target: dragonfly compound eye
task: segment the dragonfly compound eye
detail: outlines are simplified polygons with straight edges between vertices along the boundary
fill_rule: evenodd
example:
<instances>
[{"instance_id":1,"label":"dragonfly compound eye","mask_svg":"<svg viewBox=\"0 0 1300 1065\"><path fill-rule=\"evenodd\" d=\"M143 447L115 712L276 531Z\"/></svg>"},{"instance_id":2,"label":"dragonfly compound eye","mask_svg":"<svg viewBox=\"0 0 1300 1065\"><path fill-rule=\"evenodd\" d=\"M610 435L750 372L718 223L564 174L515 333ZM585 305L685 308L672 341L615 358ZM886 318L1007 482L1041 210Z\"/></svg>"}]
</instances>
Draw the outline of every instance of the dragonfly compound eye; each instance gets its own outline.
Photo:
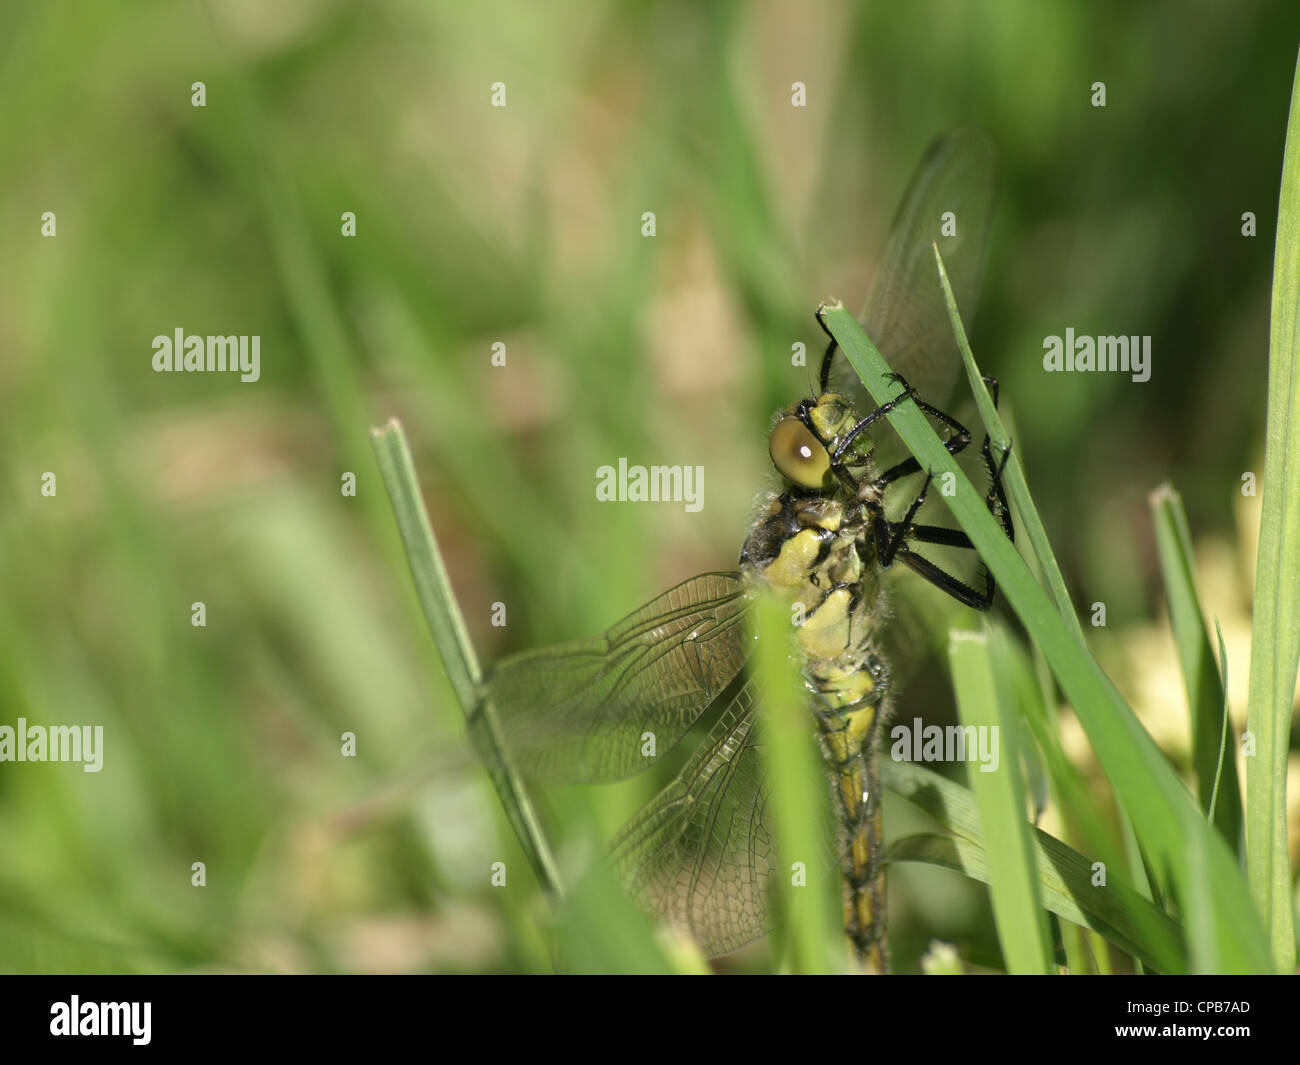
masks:
<instances>
[{"instance_id":1,"label":"dragonfly compound eye","mask_svg":"<svg viewBox=\"0 0 1300 1065\"><path fill-rule=\"evenodd\" d=\"M817 438L797 417L789 416L782 419L773 429L770 439L770 452L773 463L782 476L802 487L815 490L825 487L830 469L830 458L824 446Z\"/></svg>"}]
</instances>

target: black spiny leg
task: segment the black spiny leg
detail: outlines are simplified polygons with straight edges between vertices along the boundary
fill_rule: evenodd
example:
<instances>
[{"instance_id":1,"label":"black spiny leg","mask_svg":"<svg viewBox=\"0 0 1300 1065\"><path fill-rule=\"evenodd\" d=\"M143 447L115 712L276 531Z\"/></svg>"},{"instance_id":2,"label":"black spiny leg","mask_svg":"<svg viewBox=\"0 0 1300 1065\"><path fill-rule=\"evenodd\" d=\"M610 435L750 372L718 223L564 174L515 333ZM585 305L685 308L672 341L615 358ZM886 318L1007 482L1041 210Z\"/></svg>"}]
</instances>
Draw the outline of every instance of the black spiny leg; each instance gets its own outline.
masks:
<instances>
[{"instance_id":1,"label":"black spiny leg","mask_svg":"<svg viewBox=\"0 0 1300 1065\"><path fill-rule=\"evenodd\" d=\"M982 591L973 588L912 549L905 540L973 550L973 545L964 531L939 526L914 524L911 520L925 495L924 487L902 522L896 524L885 522L882 516L877 516L876 533L882 566L887 566L897 559L931 583L964 604L980 610L987 610L992 604L996 590L996 582L987 567L981 566L984 586ZM994 465L987 436L981 450L992 480L985 504L999 520L1009 539L1014 541L1014 530L1001 479L1011 451L1008 445L1000 462Z\"/></svg>"},{"instance_id":2,"label":"black spiny leg","mask_svg":"<svg viewBox=\"0 0 1300 1065\"><path fill-rule=\"evenodd\" d=\"M843 455L849 451L859 435L880 418L894 410L912 394L908 392L880 406L858 421L839 443L832 455L832 465L841 465ZM969 436L967 432L966 440L954 450L958 451L969 442Z\"/></svg>"},{"instance_id":3,"label":"black spiny leg","mask_svg":"<svg viewBox=\"0 0 1300 1065\"><path fill-rule=\"evenodd\" d=\"M875 525L878 555L882 566L887 567L897 560L907 565L931 583L963 603L976 609L985 610L991 606L996 590L996 582L986 567L982 567L985 588L980 591L963 582L911 548L909 542L927 543L965 549L974 549L968 537L962 530L913 523L915 515L924 501L931 477L927 475L926 483L900 523L889 523L881 512L877 514ZM986 435L981 448L981 454L990 478L990 485L985 497L986 507L997 517L1009 539L1014 541L1014 527L1002 482L1004 471L1010 456L1010 445L1005 446L1000 461L993 461L990 438ZM919 465L913 470L902 470L905 462L877 479L877 484L886 483L891 473L896 477L919 471ZM998 389L996 380L985 376L996 405ZM950 424L959 424L938 411L939 417ZM958 426L966 437L963 447L969 442L969 435L963 427Z\"/></svg>"},{"instance_id":4,"label":"black spiny leg","mask_svg":"<svg viewBox=\"0 0 1300 1065\"><path fill-rule=\"evenodd\" d=\"M971 440L970 432L965 426L941 410L921 400L915 391L901 375L894 373L889 376L904 386L905 394L893 402L898 403L909 395L923 413L939 421L952 430L952 434L944 443L945 449L951 454L958 454L968 446ZM897 479L920 472L920 463L913 457L909 457L878 476L873 483L877 488L882 489Z\"/></svg>"},{"instance_id":5,"label":"black spiny leg","mask_svg":"<svg viewBox=\"0 0 1300 1065\"><path fill-rule=\"evenodd\" d=\"M838 347L836 340L832 337L826 350L821 364L819 377L820 387L820 392L824 393L828 391L830 371L834 354ZM818 320L824 330L828 331L819 316Z\"/></svg>"},{"instance_id":6,"label":"black spiny leg","mask_svg":"<svg viewBox=\"0 0 1300 1065\"><path fill-rule=\"evenodd\" d=\"M838 349L838 344L822 317L820 311L815 316L819 326L829 339L829 344L824 354L819 374L820 392L825 393L829 388L829 380L834 354Z\"/></svg>"},{"instance_id":7,"label":"black spiny leg","mask_svg":"<svg viewBox=\"0 0 1300 1065\"><path fill-rule=\"evenodd\" d=\"M917 526L912 525L915 515L925 501L932 475L928 474L925 482L900 522L891 522L886 519L882 510L876 514L874 523L877 546L877 556L882 567L887 568L892 564L897 553L906 549L905 540Z\"/></svg>"},{"instance_id":8,"label":"black spiny leg","mask_svg":"<svg viewBox=\"0 0 1300 1065\"><path fill-rule=\"evenodd\" d=\"M1001 460L995 464L992 457L989 438L986 434L981 450L985 465L990 477L990 485L985 501L988 508L999 520L1009 540L1014 541L1014 529L1009 506L1003 486L1003 475L1011 453L1011 444L1004 445Z\"/></svg>"},{"instance_id":9,"label":"black spiny leg","mask_svg":"<svg viewBox=\"0 0 1300 1065\"><path fill-rule=\"evenodd\" d=\"M952 575L928 559L905 547L897 553L897 559L919 574L929 582L964 604L978 610L986 610L991 607L996 589L995 583L987 568L983 569L985 587L983 591L977 590Z\"/></svg>"}]
</instances>

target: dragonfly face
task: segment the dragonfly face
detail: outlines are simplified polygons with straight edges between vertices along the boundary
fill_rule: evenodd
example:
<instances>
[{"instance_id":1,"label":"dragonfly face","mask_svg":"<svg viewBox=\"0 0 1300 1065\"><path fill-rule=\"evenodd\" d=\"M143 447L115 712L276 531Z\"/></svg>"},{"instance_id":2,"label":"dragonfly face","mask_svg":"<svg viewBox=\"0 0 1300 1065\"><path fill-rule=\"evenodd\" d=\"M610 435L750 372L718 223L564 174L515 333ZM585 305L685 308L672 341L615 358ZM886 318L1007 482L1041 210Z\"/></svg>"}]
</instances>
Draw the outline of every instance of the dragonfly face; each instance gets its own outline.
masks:
<instances>
[{"instance_id":1,"label":"dragonfly face","mask_svg":"<svg viewBox=\"0 0 1300 1065\"><path fill-rule=\"evenodd\" d=\"M765 497L741 552L739 572L702 574L671 589L599 636L515 655L499 663L484 683L483 700L494 709L509 753L524 775L553 782L602 782L645 771L700 722L708 734L670 784L643 808L612 842L612 859L631 892L650 910L688 934L711 956L733 950L770 930L769 887L777 859L766 823L766 785L754 731L763 700L746 668L752 647L743 618L757 586L772 589L791 603L811 718L819 738L838 832L836 859L843 876L844 925L860 960L879 971L886 969L884 875L877 762L878 741L890 711L889 673L879 646L884 617L884 572L897 560L972 607L987 608L994 594L991 580L980 589L949 575L926 556L924 545L971 546L959 531L917 521L925 486L900 518L886 514L886 488L920 471L914 459L882 464L877 449L892 407L913 401L943 429L954 454L971 441L966 429L935 406L947 397L914 389L900 377L900 396L883 407L874 407L860 383L833 370L834 343L823 364L821 392L786 409L771 431L768 450L784 484ZM899 212L865 317L866 327L894 367L942 393L959 366L930 251L944 213L955 213L961 237L940 241L960 308L973 302L991 193L991 154L981 136L960 132L939 139L926 155ZM987 503L1012 534L999 474L986 440L981 454L990 477Z\"/></svg>"},{"instance_id":2,"label":"dragonfly face","mask_svg":"<svg viewBox=\"0 0 1300 1065\"><path fill-rule=\"evenodd\" d=\"M778 472L791 483L807 490L830 492L838 482L833 475L833 458L858 421L848 400L835 393L825 392L815 400L806 400L788 409L772 431L769 443L769 453ZM849 444L858 444L855 454L869 442L852 440Z\"/></svg>"}]
</instances>

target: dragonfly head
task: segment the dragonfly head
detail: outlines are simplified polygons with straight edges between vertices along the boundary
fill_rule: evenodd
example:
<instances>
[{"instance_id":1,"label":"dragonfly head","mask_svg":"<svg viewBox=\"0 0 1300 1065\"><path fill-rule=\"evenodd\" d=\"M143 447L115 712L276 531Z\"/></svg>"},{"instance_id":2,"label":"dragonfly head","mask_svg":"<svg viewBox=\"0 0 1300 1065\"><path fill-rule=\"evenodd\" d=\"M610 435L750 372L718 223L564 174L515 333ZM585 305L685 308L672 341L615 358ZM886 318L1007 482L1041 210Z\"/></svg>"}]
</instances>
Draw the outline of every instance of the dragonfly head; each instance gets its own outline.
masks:
<instances>
[{"instance_id":1,"label":"dragonfly head","mask_svg":"<svg viewBox=\"0 0 1300 1065\"><path fill-rule=\"evenodd\" d=\"M806 399L788 410L772 429L769 442L770 455L777 470L784 478L805 489L816 491L830 490L835 483L832 455L838 443L856 424L857 418L849 401L837 393L826 392L815 399Z\"/></svg>"}]
</instances>

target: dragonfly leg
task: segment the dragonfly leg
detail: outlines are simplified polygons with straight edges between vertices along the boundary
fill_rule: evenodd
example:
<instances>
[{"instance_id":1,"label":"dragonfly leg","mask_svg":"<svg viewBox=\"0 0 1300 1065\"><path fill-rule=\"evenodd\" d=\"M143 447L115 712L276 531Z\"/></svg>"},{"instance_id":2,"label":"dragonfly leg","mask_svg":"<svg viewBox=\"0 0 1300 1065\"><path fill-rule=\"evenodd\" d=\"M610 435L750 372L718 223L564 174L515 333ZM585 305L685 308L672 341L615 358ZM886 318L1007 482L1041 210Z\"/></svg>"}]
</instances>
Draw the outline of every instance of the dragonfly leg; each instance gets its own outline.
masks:
<instances>
[{"instance_id":1,"label":"dragonfly leg","mask_svg":"<svg viewBox=\"0 0 1300 1065\"><path fill-rule=\"evenodd\" d=\"M834 355L838 348L838 344L819 312L815 317L820 327L829 339L829 343L822 360L819 376L820 392L828 392L830 374Z\"/></svg>"},{"instance_id":2,"label":"dragonfly leg","mask_svg":"<svg viewBox=\"0 0 1300 1065\"><path fill-rule=\"evenodd\" d=\"M973 547L964 533L935 526L913 525L905 529L897 529L890 545L892 550L889 564L900 562L914 570L929 582L964 604L980 610L987 610L992 604L996 589L995 581L986 568L981 566L984 587L982 591L974 588L915 551L905 542L905 538L957 547Z\"/></svg>"},{"instance_id":3,"label":"dragonfly leg","mask_svg":"<svg viewBox=\"0 0 1300 1065\"><path fill-rule=\"evenodd\" d=\"M910 530L914 528L913 518L925 501L932 476L928 472L926 480L901 521L892 523L884 517L883 510L878 511L875 517L875 532L877 544L877 554L881 567L888 568L893 562L897 554L905 548L905 542Z\"/></svg>"},{"instance_id":4,"label":"dragonfly leg","mask_svg":"<svg viewBox=\"0 0 1300 1065\"><path fill-rule=\"evenodd\" d=\"M986 568L981 567L984 578L984 589L978 591L921 555L905 547L898 551L896 558L919 574L929 582L964 604L978 610L986 610L991 607L996 589L995 581Z\"/></svg>"},{"instance_id":5,"label":"dragonfly leg","mask_svg":"<svg viewBox=\"0 0 1300 1065\"><path fill-rule=\"evenodd\" d=\"M838 344L832 336L823 358L819 374L820 392L825 393L829 387L829 377L834 355L838 348ZM817 319L821 324L821 318ZM824 330L826 325L822 324Z\"/></svg>"},{"instance_id":6,"label":"dragonfly leg","mask_svg":"<svg viewBox=\"0 0 1300 1065\"><path fill-rule=\"evenodd\" d=\"M1009 506L1002 483L1003 474L1010 455L1011 448L1009 444L1003 448L1002 458L995 464L992 457L989 439L986 435L981 451L990 479L990 484L985 500L987 508L997 517L1009 539L1014 542L1014 526L1011 519ZM973 549L973 545L967 535L961 530L926 524L908 523L904 533L907 539L927 543L958 548Z\"/></svg>"},{"instance_id":7,"label":"dragonfly leg","mask_svg":"<svg viewBox=\"0 0 1300 1065\"><path fill-rule=\"evenodd\" d=\"M900 382L925 413L937 419L953 430L953 434L944 444L951 455L961 452L970 442L970 434L966 427L944 412L921 400L915 391L900 374L889 375ZM876 487L883 487L900 478L919 472L921 466L912 456L883 473L873 482ZM997 379L988 375L982 375L982 379L989 388L995 409L998 405L999 387Z\"/></svg>"},{"instance_id":8,"label":"dragonfly leg","mask_svg":"<svg viewBox=\"0 0 1300 1065\"><path fill-rule=\"evenodd\" d=\"M994 408L996 409L998 405L999 391L999 385L997 379L989 375L981 375L981 378L988 388L990 392Z\"/></svg>"},{"instance_id":9,"label":"dragonfly leg","mask_svg":"<svg viewBox=\"0 0 1300 1065\"><path fill-rule=\"evenodd\" d=\"M837 466L841 464L842 457L851 447L859 435L882 417L894 410L905 400L909 397L910 393L906 393L878 407L856 423L836 448L832 456L832 463Z\"/></svg>"},{"instance_id":10,"label":"dragonfly leg","mask_svg":"<svg viewBox=\"0 0 1300 1065\"><path fill-rule=\"evenodd\" d=\"M971 440L970 431L954 418L943 411L923 401L900 374L891 374L906 390L904 395L893 402L897 403L910 396L924 414L939 421L952 431L952 435L944 442L945 449L951 454L958 454L968 446ZM920 463L913 457L909 457L878 476L873 483L876 488L882 489L897 479L920 472ZM996 381L992 386L996 390Z\"/></svg>"},{"instance_id":11,"label":"dragonfly leg","mask_svg":"<svg viewBox=\"0 0 1300 1065\"><path fill-rule=\"evenodd\" d=\"M1003 475L1011 453L1011 442L1003 446L1001 459L995 464L991 452L989 438L986 434L981 451L990 479L990 485L985 499L989 510L997 516L1008 538L1014 542L1014 527L1003 484Z\"/></svg>"},{"instance_id":12,"label":"dragonfly leg","mask_svg":"<svg viewBox=\"0 0 1300 1065\"><path fill-rule=\"evenodd\" d=\"M968 536L961 530L913 522L915 515L924 501L930 480L928 475L926 482L900 523L888 522L882 513L877 513L875 523L878 557L883 568L900 561L957 600L976 609L987 610L992 604L996 590L996 582L987 568L982 566L983 590L976 589L910 548L909 541L966 549L974 549ZM989 438L986 434L980 452L990 479L990 485L985 497L986 506L999 521L1008 538L1014 542L1014 527L1002 480L1011 449L1010 444L1003 447L1000 460L994 461Z\"/></svg>"}]
</instances>

